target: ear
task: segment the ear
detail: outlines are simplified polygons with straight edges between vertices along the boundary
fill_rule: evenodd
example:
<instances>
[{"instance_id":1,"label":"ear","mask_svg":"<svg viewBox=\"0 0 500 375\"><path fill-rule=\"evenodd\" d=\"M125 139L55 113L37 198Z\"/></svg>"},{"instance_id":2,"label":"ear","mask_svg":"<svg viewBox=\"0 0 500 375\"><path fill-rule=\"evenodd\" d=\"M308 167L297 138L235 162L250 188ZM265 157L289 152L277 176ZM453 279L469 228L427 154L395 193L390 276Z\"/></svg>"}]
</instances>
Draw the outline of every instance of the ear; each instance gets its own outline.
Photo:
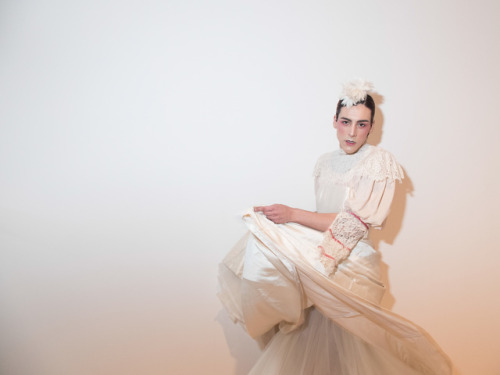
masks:
<instances>
[{"instance_id":1,"label":"ear","mask_svg":"<svg viewBox=\"0 0 500 375\"><path fill-rule=\"evenodd\" d=\"M333 124L334 129L337 129L337 118L335 114Z\"/></svg>"}]
</instances>

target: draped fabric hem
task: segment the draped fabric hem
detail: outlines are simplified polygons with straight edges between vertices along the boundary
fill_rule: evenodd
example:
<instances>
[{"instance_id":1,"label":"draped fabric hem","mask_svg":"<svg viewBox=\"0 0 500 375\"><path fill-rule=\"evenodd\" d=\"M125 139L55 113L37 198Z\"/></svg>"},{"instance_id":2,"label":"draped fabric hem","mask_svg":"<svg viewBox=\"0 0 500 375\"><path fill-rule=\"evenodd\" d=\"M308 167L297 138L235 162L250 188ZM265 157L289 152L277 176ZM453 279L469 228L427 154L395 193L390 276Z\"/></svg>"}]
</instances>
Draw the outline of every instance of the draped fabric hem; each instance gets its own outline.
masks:
<instances>
[{"instance_id":1,"label":"draped fabric hem","mask_svg":"<svg viewBox=\"0 0 500 375\"><path fill-rule=\"evenodd\" d=\"M281 322L282 331L275 336L257 364L256 369L264 363L268 366L285 366L282 361L267 361L268 354L275 350L282 351L301 335L308 335L315 324L327 324L331 332L341 338L333 346L332 339L325 336L324 341L337 349L327 351L330 355L341 346L355 346L353 353L365 353L359 359L365 361L369 358L379 358L371 362L383 363L390 368L383 374L427 374L442 375L452 373L449 361L434 342L421 328L397 315L355 294L321 273L309 260L307 255L317 251L316 245L306 231L304 236L298 235L297 228L286 225L275 225L262 215L249 210L243 217L251 233L259 242L258 252L264 255L266 259L275 259L270 268L272 272L278 258L282 263L279 272L273 274L273 284L277 280L275 276L280 275L297 287L297 295L290 299L291 311L298 308L302 313L312 304L313 323L304 319L304 314L294 322ZM255 326L262 323L263 317L254 312L245 316L243 305L252 303L241 292L241 282L245 282L245 265L240 264L243 260L239 252L240 261L235 261L238 250L232 258L226 258L221 268L219 285L222 291L219 295L233 318L247 326ZM334 374L357 374L351 362L350 367L341 363ZM329 374L329 372L315 372L308 366L310 373L297 370L287 374ZM250 374L282 374L281 370L261 372L254 372ZM397 372L397 367L406 368L406 372ZM264 325L262 333L269 331L269 327ZM264 303L277 303L274 299ZM300 357L308 362L305 354ZM288 309L282 307L282 311L288 313Z\"/></svg>"}]
</instances>

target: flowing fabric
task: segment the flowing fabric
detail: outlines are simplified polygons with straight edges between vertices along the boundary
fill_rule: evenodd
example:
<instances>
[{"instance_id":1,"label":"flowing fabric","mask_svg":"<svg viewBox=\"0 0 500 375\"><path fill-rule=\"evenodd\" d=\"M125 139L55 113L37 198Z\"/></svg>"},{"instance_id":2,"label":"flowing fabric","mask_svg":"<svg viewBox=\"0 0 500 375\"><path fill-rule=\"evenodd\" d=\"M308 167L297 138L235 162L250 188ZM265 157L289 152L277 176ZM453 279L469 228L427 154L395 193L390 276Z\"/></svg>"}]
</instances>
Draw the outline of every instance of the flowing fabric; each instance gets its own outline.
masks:
<instances>
[{"instance_id":1,"label":"flowing fabric","mask_svg":"<svg viewBox=\"0 0 500 375\"><path fill-rule=\"evenodd\" d=\"M384 287L380 280L380 255L370 245L366 235L351 251L348 257L335 266L333 275L325 265L324 256L318 246L328 234L294 223L275 225L264 216L250 209L242 215L249 231L226 256L219 268L219 297L234 321L241 323L251 337L256 338L274 336L250 373L257 375L317 375L336 374L340 375L367 374L451 374L449 362L429 336L419 327L378 305L384 293ZM392 155L378 148L365 145L355 155L348 155L340 151L322 156L315 167L317 212L351 212L370 227L380 227L388 213L394 192L395 181L402 178L402 171Z\"/></svg>"}]
</instances>

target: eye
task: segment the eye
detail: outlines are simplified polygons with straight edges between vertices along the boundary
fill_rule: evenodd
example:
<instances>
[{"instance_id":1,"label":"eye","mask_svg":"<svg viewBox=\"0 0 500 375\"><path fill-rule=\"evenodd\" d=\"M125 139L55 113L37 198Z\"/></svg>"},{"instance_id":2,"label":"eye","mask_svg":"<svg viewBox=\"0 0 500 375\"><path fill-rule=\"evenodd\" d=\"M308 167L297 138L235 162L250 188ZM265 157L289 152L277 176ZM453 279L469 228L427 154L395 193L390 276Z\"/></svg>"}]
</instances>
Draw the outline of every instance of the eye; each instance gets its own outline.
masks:
<instances>
[{"instance_id":1,"label":"eye","mask_svg":"<svg viewBox=\"0 0 500 375\"><path fill-rule=\"evenodd\" d=\"M366 127L367 125L368 127L368 123L359 123L358 126L362 128Z\"/></svg>"},{"instance_id":2,"label":"eye","mask_svg":"<svg viewBox=\"0 0 500 375\"><path fill-rule=\"evenodd\" d=\"M349 123L348 121L344 120L343 121L342 119L341 124L346 125L350 124Z\"/></svg>"}]
</instances>

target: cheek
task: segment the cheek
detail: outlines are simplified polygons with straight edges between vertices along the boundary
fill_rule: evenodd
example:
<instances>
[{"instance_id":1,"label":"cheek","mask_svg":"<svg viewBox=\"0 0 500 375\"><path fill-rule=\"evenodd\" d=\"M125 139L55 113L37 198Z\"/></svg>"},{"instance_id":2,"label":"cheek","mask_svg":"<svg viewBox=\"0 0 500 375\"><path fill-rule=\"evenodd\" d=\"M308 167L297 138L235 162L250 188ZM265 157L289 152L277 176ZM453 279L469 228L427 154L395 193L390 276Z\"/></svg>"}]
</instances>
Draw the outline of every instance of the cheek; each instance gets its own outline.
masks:
<instances>
[{"instance_id":1,"label":"cheek","mask_svg":"<svg viewBox=\"0 0 500 375\"><path fill-rule=\"evenodd\" d=\"M367 128L362 128L362 130L361 134L363 134L363 136L367 137L370 132L371 128L372 127L365 127Z\"/></svg>"},{"instance_id":2,"label":"cheek","mask_svg":"<svg viewBox=\"0 0 500 375\"><path fill-rule=\"evenodd\" d=\"M341 126L337 126L336 131L337 131L337 135L340 136L344 135L345 133L345 127Z\"/></svg>"}]
</instances>

